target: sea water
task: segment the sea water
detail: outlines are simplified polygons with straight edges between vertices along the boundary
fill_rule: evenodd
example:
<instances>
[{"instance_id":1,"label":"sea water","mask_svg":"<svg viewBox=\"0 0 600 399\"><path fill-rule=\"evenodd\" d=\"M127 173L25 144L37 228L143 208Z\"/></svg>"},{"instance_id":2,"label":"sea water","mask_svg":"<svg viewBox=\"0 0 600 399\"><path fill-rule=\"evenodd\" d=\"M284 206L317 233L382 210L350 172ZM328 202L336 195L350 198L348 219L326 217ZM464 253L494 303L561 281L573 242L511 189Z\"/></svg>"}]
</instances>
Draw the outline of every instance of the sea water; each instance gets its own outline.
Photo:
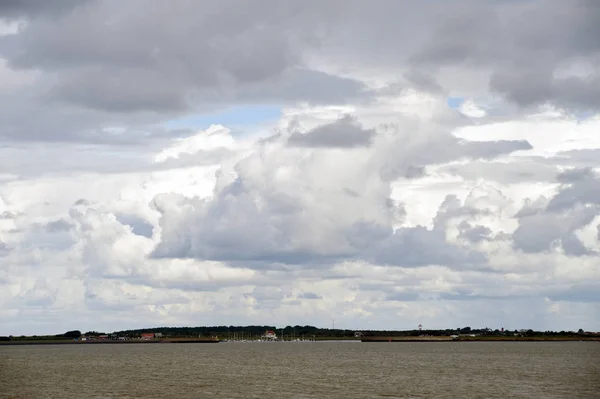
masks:
<instances>
[{"instance_id":1,"label":"sea water","mask_svg":"<svg viewBox=\"0 0 600 399\"><path fill-rule=\"evenodd\" d=\"M600 398L600 342L463 342L415 343L301 342L297 343L243 343L143 345L129 344L39 346L0 346L0 398L338 398Z\"/></svg>"}]
</instances>

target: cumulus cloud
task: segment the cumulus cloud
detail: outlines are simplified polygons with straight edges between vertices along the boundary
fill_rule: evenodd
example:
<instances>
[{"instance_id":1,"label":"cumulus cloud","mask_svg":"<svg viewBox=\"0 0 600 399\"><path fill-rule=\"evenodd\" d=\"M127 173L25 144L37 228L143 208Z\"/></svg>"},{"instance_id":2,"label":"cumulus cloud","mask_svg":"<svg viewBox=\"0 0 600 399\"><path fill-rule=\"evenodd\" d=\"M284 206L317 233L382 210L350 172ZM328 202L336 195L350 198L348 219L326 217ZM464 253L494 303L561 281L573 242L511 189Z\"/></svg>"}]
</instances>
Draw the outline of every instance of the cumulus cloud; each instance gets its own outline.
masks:
<instances>
[{"instance_id":1,"label":"cumulus cloud","mask_svg":"<svg viewBox=\"0 0 600 399\"><path fill-rule=\"evenodd\" d=\"M598 189L599 179L592 170L571 169L566 171L558 176L558 181L563 183L556 194L551 198L540 197L536 202L526 205L517 215L519 219L519 226L514 233L515 244L522 250L535 252L546 250L550 250L557 245L568 254L579 256L590 252L575 234L575 232L589 225L596 217L600 208L595 194Z\"/></svg>"},{"instance_id":2,"label":"cumulus cloud","mask_svg":"<svg viewBox=\"0 0 600 399\"><path fill-rule=\"evenodd\" d=\"M225 261L252 261L271 260L286 263L304 263L373 257L379 262L403 265L421 265L446 263L470 265L476 261L484 261L484 256L470 255L446 242L444 232L432 232L422 227L393 230L400 221L396 216L404 213L404 208L390 200L391 181L400 177L415 178L411 174L415 167L410 159L397 159L403 156L415 158L419 167L465 157L492 158L531 147L526 141L471 142L460 140L445 132L406 131L398 127L392 136L381 133L377 138L375 130L366 131L348 116L328 124L320 126L307 133L293 133L286 143L305 148L290 148L277 141L264 144L259 150L240 161L233 169L235 178L227 184L217 184L218 189L209 200L187 199L177 196L162 196L153 203L161 215L162 239L153 255L160 257L187 257ZM366 139L378 141L374 149L363 149L348 158L345 153L324 151L320 147L355 147L357 134L363 144ZM399 161L404 175L390 175L389 167ZM416 142L416 147L393 152L389 149L406 147L407 138ZM327 178L322 175L322 170L328 170ZM419 152L427 147L429 151L425 154ZM332 177L339 183L332 186Z\"/></svg>"}]
</instances>

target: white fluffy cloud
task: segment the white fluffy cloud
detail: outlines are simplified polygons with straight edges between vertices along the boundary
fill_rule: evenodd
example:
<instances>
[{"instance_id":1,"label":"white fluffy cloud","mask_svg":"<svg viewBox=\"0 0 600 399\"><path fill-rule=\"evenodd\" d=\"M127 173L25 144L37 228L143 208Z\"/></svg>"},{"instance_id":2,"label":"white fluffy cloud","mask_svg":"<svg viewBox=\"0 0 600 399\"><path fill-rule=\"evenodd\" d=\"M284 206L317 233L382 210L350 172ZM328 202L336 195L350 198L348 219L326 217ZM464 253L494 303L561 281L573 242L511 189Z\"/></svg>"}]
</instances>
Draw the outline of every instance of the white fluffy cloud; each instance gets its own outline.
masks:
<instances>
[{"instance_id":1,"label":"white fluffy cloud","mask_svg":"<svg viewBox=\"0 0 600 399\"><path fill-rule=\"evenodd\" d=\"M595 41L579 42L598 7L582 0L569 13L572 33L551 31L565 41L543 41L556 55L527 62L532 43L548 31L548 20L564 8L557 2L532 2L529 6L483 2L473 11L461 0L446 15L408 1L416 18L406 25L391 17L399 12L397 2L380 1L368 10L355 1L339 8L289 2L252 10L230 0L206 11L185 0L173 8L137 1L117 9L117 2L89 0L81 3L57 2L55 7L28 4L0 7L6 22L0 28L0 97L6 117L0 132L0 334L56 333L72 329L110 330L158 325L271 324L318 324L360 329L477 326L517 328L600 330L600 270L596 265L600 246L600 178L596 156L600 153L598 103L579 82L584 77L594 84L597 72L585 66L597 58ZM241 111L186 131L167 127L174 117L201 117L233 105L239 110L258 103L282 109L277 121L235 122ZM516 22L520 13L541 15L528 28ZM466 98L456 110L447 105L449 95ZM501 21L515 28L497 37ZM107 27L106 35L96 35L88 26ZM537 69L540 78L526 80Z\"/></svg>"}]
</instances>

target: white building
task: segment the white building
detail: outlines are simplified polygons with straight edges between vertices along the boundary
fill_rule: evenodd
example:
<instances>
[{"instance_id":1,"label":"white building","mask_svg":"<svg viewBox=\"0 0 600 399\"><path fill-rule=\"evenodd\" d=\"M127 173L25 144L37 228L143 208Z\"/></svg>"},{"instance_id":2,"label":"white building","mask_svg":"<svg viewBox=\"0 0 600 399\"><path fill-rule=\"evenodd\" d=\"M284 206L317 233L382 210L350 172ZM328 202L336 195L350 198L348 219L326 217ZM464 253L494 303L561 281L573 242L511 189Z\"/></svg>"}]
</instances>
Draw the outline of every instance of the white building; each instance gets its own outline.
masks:
<instances>
[{"instance_id":1,"label":"white building","mask_svg":"<svg viewBox=\"0 0 600 399\"><path fill-rule=\"evenodd\" d=\"M278 339L276 334L275 332L271 330L267 330L261 337L261 340L274 341Z\"/></svg>"}]
</instances>

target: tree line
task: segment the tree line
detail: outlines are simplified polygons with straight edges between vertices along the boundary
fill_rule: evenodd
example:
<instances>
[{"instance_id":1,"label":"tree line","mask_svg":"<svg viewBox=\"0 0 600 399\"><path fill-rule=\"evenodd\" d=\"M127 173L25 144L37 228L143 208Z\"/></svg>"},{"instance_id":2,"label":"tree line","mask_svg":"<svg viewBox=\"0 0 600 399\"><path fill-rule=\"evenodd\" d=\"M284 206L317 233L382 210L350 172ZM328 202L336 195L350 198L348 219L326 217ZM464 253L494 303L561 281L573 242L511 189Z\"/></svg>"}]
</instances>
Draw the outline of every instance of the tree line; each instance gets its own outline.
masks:
<instances>
[{"instance_id":1,"label":"tree line","mask_svg":"<svg viewBox=\"0 0 600 399\"><path fill-rule=\"evenodd\" d=\"M198 337L217 336L223 339L235 336L239 337L243 336L248 338L261 336L268 330L275 331L278 336L293 337L335 338L344 339L355 337L356 333L365 336L418 336L422 335L437 336L443 336L471 334L487 336L519 335L532 337L541 336L572 336L588 334L581 329L577 331L538 331L531 329L510 330L463 327L452 329L374 330L357 330L320 328L308 325L303 326L299 325L282 327L283 328L270 325L228 326L167 327L159 327L116 331L112 333L107 333L96 331L88 331L83 333L79 330L71 330L62 334L38 336L0 336L0 341L21 340L40 340L77 339L83 336L93 337L103 335L137 338L143 333L160 333L164 336L171 337Z\"/></svg>"},{"instance_id":2,"label":"tree line","mask_svg":"<svg viewBox=\"0 0 600 399\"><path fill-rule=\"evenodd\" d=\"M133 337L138 336L142 333L161 333L166 336L179 337L213 336L226 337L234 334L248 336L260 336L268 330L274 331L279 335L301 337L332 337L345 338L354 337L357 332L365 336L418 336L422 335L439 336L445 336L466 334L487 335L510 335L517 334L525 336L571 336L585 333L581 328L577 331L536 331L531 329L509 330L482 328L461 327L453 329L373 330L360 330L340 329L320 328L308 325L303 326L297 325L293 326L279 327L266 325L232 326L208 326L186 327L162 327L116 331L115 335Z\"/></svg>"}]
</instances>

